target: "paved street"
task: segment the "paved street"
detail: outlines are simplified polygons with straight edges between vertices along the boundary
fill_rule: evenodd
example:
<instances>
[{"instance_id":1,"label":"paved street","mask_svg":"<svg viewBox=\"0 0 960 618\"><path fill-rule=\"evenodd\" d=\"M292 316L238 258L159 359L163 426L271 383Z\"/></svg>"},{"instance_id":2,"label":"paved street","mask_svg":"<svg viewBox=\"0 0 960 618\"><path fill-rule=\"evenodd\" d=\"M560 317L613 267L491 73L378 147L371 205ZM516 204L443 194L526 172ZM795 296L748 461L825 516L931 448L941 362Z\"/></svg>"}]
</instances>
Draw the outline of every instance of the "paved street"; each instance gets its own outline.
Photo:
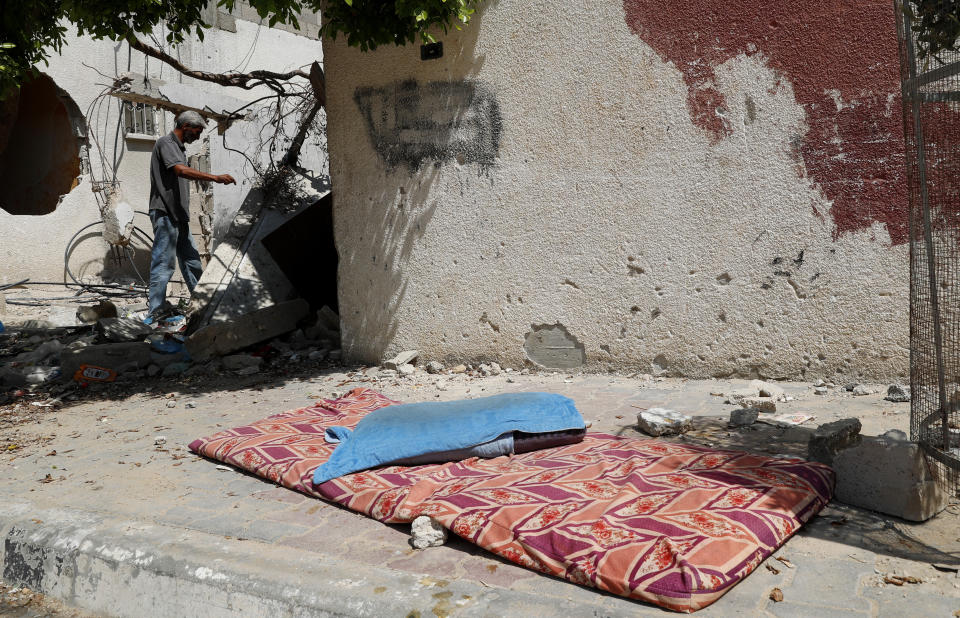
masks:
<instances>
[{"instance_id":1,"label":"paved street","mask_svg":"<svg viewBox=\"0 0 960 618\"><path fill-rule=\"evenodd\" d=\"M849 416L860 417L867 436L893 428L908 431L909 404L884 402L882 393L855 397L838 387L818 397L809 383L783 383L793 401L778 404L778 411L815 414L816 420L788 429L759 424L737 432L724 427L731 408L719 394L747 385L746 381L656 379L640 376L505 373L487 378L422 373L406 378L385 375L375 368L337 368L298 375L199 376L94 389L56 409L31 406L30 422L7 422L0 431L4 476L1 482L0 524L11 552L11 538L25 546L70 547L81 555L69 569L60 564L56 579L28 564L20 567L49 593L106 615L149 615L149 607L176 607L178 615L218 616L289 611L296 615L446 616L451 615L664 615L658 608L581 587L514 566L454 537L445 547L416 551L409 546L409 526L389 526L192 455L185 447L192 439L366 385L402 401L446 400L521 390L545 390L571 396L594 430L636 436L635 417L641 408L665 407L695 415L695 427L687 440L766 453L804 454L808 432L821 423ZM926 524L913 524L833 503L785 545L774 557L701 615L824 616L842 612L867 616L951 616L960 609L960 580L952 568L960 563L960 509L957 504ZM893 574L917 578L921 583L883 583ZM769 599L774 587L783 591L781 603Z\"/></svg>"}]
</instances>

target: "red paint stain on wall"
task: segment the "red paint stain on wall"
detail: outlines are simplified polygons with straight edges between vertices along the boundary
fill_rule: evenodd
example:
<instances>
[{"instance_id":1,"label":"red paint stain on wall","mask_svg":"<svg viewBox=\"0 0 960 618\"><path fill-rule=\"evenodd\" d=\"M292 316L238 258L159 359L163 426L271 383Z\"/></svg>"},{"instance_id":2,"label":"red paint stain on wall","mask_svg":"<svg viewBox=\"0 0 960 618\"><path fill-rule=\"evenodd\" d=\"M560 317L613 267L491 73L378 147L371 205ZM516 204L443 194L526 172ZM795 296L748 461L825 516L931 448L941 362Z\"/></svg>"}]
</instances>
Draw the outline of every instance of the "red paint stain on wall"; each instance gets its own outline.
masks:
<instances>
[{"instance_id":1,"label":"red paint stain on wall","mask_svg":"<svg viewBox=\"0 0 960 618\"><path fill-rule=\"evenodd\" d=\"M698 0L667 3L654 0L624 0L626 21L631 30L681 71L688 86L688 105L693 122L718 141L734 131L718 110L726 105L723 94L716 88L714 68L739 54L761 54L767 64L791 83L798 103L804 108L809 129L798 147L807 173L832 203L830 214L835 224L835 236L870 227L874 221L885 224L895 245L908 242L908 229L898 55L893 3L886 0L866 0L862 2L794 2L754 0ZM839 110L829 91L837 91L845 105Z\"/></svg>"}]
</instances>

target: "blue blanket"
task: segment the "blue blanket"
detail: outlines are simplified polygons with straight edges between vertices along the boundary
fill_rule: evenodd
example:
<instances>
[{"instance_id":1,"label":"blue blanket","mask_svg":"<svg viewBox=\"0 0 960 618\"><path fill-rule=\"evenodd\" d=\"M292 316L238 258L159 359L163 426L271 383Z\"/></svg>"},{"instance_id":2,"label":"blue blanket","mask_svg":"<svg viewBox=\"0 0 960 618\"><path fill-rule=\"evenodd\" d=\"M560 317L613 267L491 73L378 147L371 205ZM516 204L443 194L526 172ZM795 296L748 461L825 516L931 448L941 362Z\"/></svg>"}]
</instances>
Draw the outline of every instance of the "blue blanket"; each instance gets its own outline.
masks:
<instances>
[{"instance_id":1,"label":"blue blanket","mask_svg":"<svg viewBox=\"0 0 960 618\"><path fill-rule=\"evenodd\" d=\"M584 421L570 398L550 393L509 393L484 398L449 402L431 402L386 406L366 415L352 431L344 427L332 427L327 430L327 441L339 443L328 461L315 470L313 482L318 484L343 475L396 461L428 454L467 448L492 441L509 432L540 433L584 428Z\"/></svg>"}]
</instances>

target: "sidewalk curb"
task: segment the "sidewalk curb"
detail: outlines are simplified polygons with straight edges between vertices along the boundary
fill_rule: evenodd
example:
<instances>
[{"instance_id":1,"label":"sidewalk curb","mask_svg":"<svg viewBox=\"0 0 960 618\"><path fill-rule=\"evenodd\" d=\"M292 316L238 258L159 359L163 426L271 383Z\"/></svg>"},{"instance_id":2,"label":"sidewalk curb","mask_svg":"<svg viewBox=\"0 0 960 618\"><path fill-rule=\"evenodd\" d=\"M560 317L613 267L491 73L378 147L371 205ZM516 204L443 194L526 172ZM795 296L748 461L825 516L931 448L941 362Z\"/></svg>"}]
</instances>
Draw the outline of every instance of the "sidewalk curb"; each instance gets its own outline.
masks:
<instances>
[{"instance_id":1,"label":"sidewalk curb","mask_svg":"<svg viewBox=\"0 0 960 618\"><path fill-rule=\"evenodd\" d=\"M22 503L0 506L0 519L2 579L12 584L25 586L91 612L120 617L167 616L210 618L242 616L379 616L526 615L549 616L628 615L603 606L602 595L594 605L494 587L482 587L468 581L449 581L386 568L376 568L311 552L276 546L266 543L226 538L192 530L144 522L112 520L96 514L62 509L37 510Z\"/></svg>"}]
</instances>

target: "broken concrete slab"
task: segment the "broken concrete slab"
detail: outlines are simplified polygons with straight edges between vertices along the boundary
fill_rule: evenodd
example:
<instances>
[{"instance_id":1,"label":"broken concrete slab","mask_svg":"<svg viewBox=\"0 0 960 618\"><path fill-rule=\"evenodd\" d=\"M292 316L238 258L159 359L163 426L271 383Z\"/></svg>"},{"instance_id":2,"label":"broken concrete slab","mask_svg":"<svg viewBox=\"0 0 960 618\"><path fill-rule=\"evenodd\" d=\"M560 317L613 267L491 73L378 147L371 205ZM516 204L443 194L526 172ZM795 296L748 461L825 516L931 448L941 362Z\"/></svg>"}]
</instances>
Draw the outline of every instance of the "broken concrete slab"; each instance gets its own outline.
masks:
<instances>
[{"instance_id":1,"label":"broken concrete slab","mask_svg":"<svg viewBox=\"0 0 960 618\"><path fill-rule=\"evenodd\" d=\"M918 444L904 440L900 440L888 433L885 437L863 437L860 443L837 453L833 460L832 466L837 476L835 499L854 506L865 508L912 521L925 521L945 508L949 502L949 495L938 484L922 451Z\"/></svg>"},{"instance_id":2,"label":"broken concrete slab","mask_svg":"<svg viewBox=\"0 0 960 618\"><path fill-rule=\"evenodd\" d=\"M301 298L260 309L239 317L228 323L211 324L192 334L186 341L186 347L194 361L202 362L217 356L221 356L294 330L298 321L309 313L309 304Z\"/></svg>"},{"instance_id":3,"label":"broken concrete slab","mask_svg":"<svg viewBox=\"0 0 960 618\"><path fill-rule=\"evenodd\" d=\"M729 424L734 427L748 426L756 422L759 416L760 410L755 408L743 408L731 411L730 415Z\"/></svg>"},{"instance_id":4,"label":"broken concrete slab","mask_svg":"<svg viewBox=\"0 0 960 618\"><path fill-rule=\"evenodd\" d=\"M146 368L151 362L151 355L150 346L143 342L117 343L91 345L80 342L76 342L65 347L61 353L61 363L62 379L71 380L81 365L89 365L111 369L117 371L119 367L127 367Z\"/></svg>"},{"instance_id":5,"label":"broken concrete slab","mask_svg":"<svg viewBox=\"0 0 960 618\"><path fill-rule=\"evenodd\" d=\"M898 384L893 384L888 387L887 393L884 399L888 401L902 403L911 401L911 394L910 387Z\"/></svg>"},{"instance_id":6,"label":"broken concrete slab","mask_svg":"<svg viewBox=\"0 0 960 618\"><path fill-rule=\"evenodd\" d=\"M640 430L652 436L671 435L683 433L692 429L692 418L688 416L672 410L661 408L652 408L641 412L637 416L637 423Z\"/></svg>"},{"instance_id":7,"label":"broken concrete slab","mask_svg":"<svg viewBox=\"0 0 960 618\"><path fill-rule=\"evenodd\" d=\"M810 437L808 444L808 460L815 461L829 465L832 463L837 453L843 449L859 444L861 438L859 434L862 427L860 420L856 418L848 418L820 425Z\"/></svg>"},{"instance_id":8,"label":"broken concrete slab","mask_svg":"<svg viewBox=\"0 0 960 618\"><path fill-rule=\"evenodd\" d=\"M97 321L96 328L99 334L104 338L112 342L120 342L141 341L154 332L152 328L139 320L129 318L113 317L111 318L103 318Z\"/></svg>"},{"instance_id":9,"label":"broken concrete slab","mask_svg":"<svg viewBox=\"0 0 960 618\"><path fill-rule=\"evenodd\" d=\"M398 354L394 357L383 362L382 366L387 369L392 369L397 370L401 365L412 364L419 356L419 350L408 350L410 351L405 351Z\"/></svg>"}]
</instances>

